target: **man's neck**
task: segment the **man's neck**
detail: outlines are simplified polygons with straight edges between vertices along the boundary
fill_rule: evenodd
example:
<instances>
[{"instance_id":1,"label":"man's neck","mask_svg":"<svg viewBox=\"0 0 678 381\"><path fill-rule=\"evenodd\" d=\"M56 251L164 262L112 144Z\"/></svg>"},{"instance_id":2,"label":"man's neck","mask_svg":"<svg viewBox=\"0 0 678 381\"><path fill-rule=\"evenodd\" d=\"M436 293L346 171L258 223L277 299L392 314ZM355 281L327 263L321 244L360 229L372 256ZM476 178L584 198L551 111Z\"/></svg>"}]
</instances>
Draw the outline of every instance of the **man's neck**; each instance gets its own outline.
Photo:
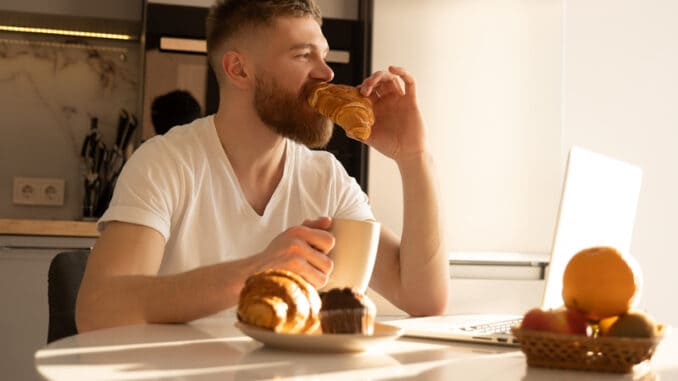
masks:
<instances>
[{"instance_id":1,"label":"man's neck","mask_svg":"<svg viewBox=\"0 0 678 381\"><path fill-rule=\"evenodd\" d=\"M284 167L286 140L264 124L251 107L243 107L235 103L230 103L226 106L222 103L214 119L218 136L221 144L237 177L244 195L255 211L261 215L282 177Z\"/></svg>"},{"instance_id":2,"label":"man's neck","mask_svg":"<svg viewBox=\"0 0 678 381\"><path fill-rule=\"evenodd\" d=\"M253 111L250 116L246 113L231 111L227 109L220 108L214 118L218 136L221 144L233 165L240 167L248 167L252 166L261 167L276 163L283 158L285 139L265 125Z\"/></svg>"}]
</instances>

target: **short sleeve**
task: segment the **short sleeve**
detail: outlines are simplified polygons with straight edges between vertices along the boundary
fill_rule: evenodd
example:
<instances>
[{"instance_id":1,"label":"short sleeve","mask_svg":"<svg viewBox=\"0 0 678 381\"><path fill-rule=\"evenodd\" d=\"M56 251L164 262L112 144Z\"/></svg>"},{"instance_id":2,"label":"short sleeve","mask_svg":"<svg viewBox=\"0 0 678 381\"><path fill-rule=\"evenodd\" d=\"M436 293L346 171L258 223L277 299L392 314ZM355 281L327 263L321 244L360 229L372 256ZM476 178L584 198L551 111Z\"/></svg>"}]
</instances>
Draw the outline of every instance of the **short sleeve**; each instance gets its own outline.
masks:
<instances>
[{"instance_id":1,"label":"short sleeve","mask_svg":"<svg viewBox=\"0 0 678 381\"><path fill-rule=\"evenodd\" d=\"M118 179L110 205L97 224L97 228L100 232L109 221L117 221L143 225L154 229L161 233L167 242L169 238L172 213L177 203L181 178L180 165L173 160L168 147L159 139L153 138L143 144L131 157L124 167Z\"/></svg>"},{"instance_id":2,"label":"short sleeve","mask_svg":"<svg viewBox=\"0 0 678 381\"><path fill-rule=\"evenodd\" d=\"M368 196L353 177L349 176L342 164L337 159L333 157L332 162L335 168L333 172L335 176L334 184L336 184L337 202L337 207L334 216L336 218L341 218L361 220L374 220L375 218L370 205Z\"/></svg>"}]
</instances>

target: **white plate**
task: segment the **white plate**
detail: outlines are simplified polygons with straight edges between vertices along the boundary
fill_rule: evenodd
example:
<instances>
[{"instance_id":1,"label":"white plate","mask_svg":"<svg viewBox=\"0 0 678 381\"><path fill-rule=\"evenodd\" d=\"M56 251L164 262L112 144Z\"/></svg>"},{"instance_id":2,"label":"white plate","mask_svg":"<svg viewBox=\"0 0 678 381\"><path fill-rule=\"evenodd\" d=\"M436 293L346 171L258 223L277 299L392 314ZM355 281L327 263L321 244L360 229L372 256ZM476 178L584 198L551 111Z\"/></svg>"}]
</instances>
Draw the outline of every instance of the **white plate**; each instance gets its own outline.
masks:
<instances>
[{"instance_id":1,"label":"white plate","mask_svg":"<svg viewBox=\"0 0 678 381\"><path fill-rule=\"evenodd\" d=\"M373 335L353 334L295 334L279 333L245 324L237 321L234 325L245 334L250 337L268 346L278 348L297 351L314 352L320 351L329 352L356 352L363 351L372 346L385 342L394 340L403 335L403 331L401 328L386 324L380 323L375 323Z\"/></svg>"}]
</instances>

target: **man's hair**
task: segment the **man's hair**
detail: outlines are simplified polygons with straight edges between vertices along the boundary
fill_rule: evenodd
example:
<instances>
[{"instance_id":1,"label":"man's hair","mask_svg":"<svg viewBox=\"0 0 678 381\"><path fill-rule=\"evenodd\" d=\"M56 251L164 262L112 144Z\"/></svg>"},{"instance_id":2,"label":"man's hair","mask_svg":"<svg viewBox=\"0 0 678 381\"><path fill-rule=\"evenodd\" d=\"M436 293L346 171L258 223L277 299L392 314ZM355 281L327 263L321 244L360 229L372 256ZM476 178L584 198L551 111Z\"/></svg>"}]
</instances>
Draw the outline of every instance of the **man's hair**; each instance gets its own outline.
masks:
<instances>
[{"instance_id":1,"label":"man's hair","mask_svg":"<svg viewBox=\"0 0 678 381\"><path fill-rule=\"evenodd\" d=\"M187 91L181 90L176 90L157 97L153 101L151 107L151 117L154 129L157 134L164 134L171 128L178 125L189 123L201 116L201 109L199 104L195 98Z\"/></svg>"},{"instance_id":2,"label":"man's hair","mask_svg":"<svg viewBox=\"0 0 678 381\"><path fill-rule=\"evenodd\" d=\"M220 46L230 38L247 28L253 28L272 25L275 18L283 16L294 16L298 17L311 16L321 25L322 21L320 10L315 0L217 0L210 10L206 20L207 48L209 61L218 77L218 73L221 57L213 56L220 50Z\"/></svg>"}]
</instances>

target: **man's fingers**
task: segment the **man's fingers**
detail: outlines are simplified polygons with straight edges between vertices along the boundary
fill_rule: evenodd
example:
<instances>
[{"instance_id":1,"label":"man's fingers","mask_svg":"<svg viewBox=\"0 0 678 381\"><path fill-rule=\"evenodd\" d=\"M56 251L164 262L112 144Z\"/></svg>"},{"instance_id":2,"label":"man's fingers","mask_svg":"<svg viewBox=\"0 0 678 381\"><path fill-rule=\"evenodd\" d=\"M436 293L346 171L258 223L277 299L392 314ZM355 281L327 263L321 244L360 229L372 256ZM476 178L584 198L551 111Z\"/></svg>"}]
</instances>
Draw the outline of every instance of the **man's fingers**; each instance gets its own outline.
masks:
<instances>
[{"instance_id":1,"label":"man's fingers","mask_svg":"<svg viewBox=\"0 0 678 381\"><path fill-rule=\"evenodd\" d=\"M405 89L406 93L415 94L416 88L414 77L411 74L401 67L393 66L389 66L389 72L399 77L405 85Z\"/></svg>"},{"instance_id":2,"label":"man's fingers","mask_svg":"<svg viewBox=\"0 0 678 381\"><path fill-rule=\"evenodd\" d=\"M329 278L328 273L324 273L320 271L312 266L308 266L307 271L300 272L300 275L311 284L314 288L318 289L326 285Z\"/></svg>"},{"instance_id":3,"label":"man's fingers","mask_svg":"<svg viewBox=\"0 0 678 381\"><path fill-rule=\"evenodd\" d=\"M308 242L311 246L324 253L328 253L333 248L335 243L333 235L332 235L326 231L331 227L332 221L331 217L321 217L314 220L305 220L298 232L301 238Z\"/></svg>"},{"instance_id":4,"label":"man's fingers","mask_svg":"<svg viewBox=\"0 0 678 381\"><path fill-rule=\"evenodd\" d=\"M358 87L362 95L370 97L375 101L388 95L394 93L401 95L405 95L409 92L414 90L414 78L406 71L401 67L390 66L388 71L378 71L368 78L363 81Z\"/></svg>"},{"instance_id":5,"label":"man's fingers","mask_svg":"<svg viewBox=\"0 0 678 381\"><path fill-rule=\"evenodd\" d=\"M305 255L307 262L324 275L326 276L332 271L333 267L333 261L326 255L314 250Z\"/></svg>"},{"instance_id":6,"label":"man's fingers","mask_svg":"<svg viewBox=\"0 0 678 381\"><path fill-rule=\"evenodd\" d=\"M312 228L304 225L302 226L297 226L289 229L288 231L292 236L301 240L306 243L311 247L325 254L329 252L333 248L335 243L334 236L325 230L324 229ZM328 224L327 228L329 228Z\"/></svg>"},{"instance_id":7,"label":"man's fingers","mask_svg":"<svg viewBox=\"0 0 678 381\"><path fill-rule=\"evenodd\" d=\"M324 253L320 252L304 242L302 245L303 247L299 256L300 261L297 263L300 268L296 271L305 276L316 288L320 287L326 283L333 268L333 261Z\"/></svg>"},{"instance_id":8,"label":"man's fingers","mask_svg":"<svg viewBox=\"0 0 678 381\"><path fill-rule=\"evenodd\" d=\"M273 264L271 268L282 268L293 272L301 276L316 288L320 288L326 284L329 278L329 274L333 267L331 260L327 271L318 267L319 261L314 261L312 262L307 259L308 255L298 255L292 259L281 262L278 264ZM325 255L316 252L314 254L320 258L325 257L326 260L330 261Z\"/></svg>"},{"instance_id":9,"label":"man's fingers","mask_svg":"<svg viewBox=\"0 0 678 381\"><path fill-rule=\"evenodd\" d=\"M372 95L375 88L384 77L390 73L383 71L377 71L371 76L364 80L362 84L358 86L359 90L360 90L361 94L368 97ZM384 96L385 94L380 93L379 96Z\"/></svg>"},{"instance_id":10,"label":"man's fingers","mask_svg":"<svg viewBox=\"0 0 678 381\"><path fill-rule=\"evenodd\" d=\"M305 220L301 225L314 229L328 230L331 225L332 221L330 217L320 217L314 220Z\"/></svg>"},{"instance_id":11,"label":"man's fingers","mask_svg":"<svg viewBox=\"0 0 678 381\"><path fill-rule=\"evenodd\" d=\"M400 77L396 76L392 76L390 80L390 83L395 90L399 95L405 95L406 91L403 85L403 81Z\"/></svg>"}]
</instances>

